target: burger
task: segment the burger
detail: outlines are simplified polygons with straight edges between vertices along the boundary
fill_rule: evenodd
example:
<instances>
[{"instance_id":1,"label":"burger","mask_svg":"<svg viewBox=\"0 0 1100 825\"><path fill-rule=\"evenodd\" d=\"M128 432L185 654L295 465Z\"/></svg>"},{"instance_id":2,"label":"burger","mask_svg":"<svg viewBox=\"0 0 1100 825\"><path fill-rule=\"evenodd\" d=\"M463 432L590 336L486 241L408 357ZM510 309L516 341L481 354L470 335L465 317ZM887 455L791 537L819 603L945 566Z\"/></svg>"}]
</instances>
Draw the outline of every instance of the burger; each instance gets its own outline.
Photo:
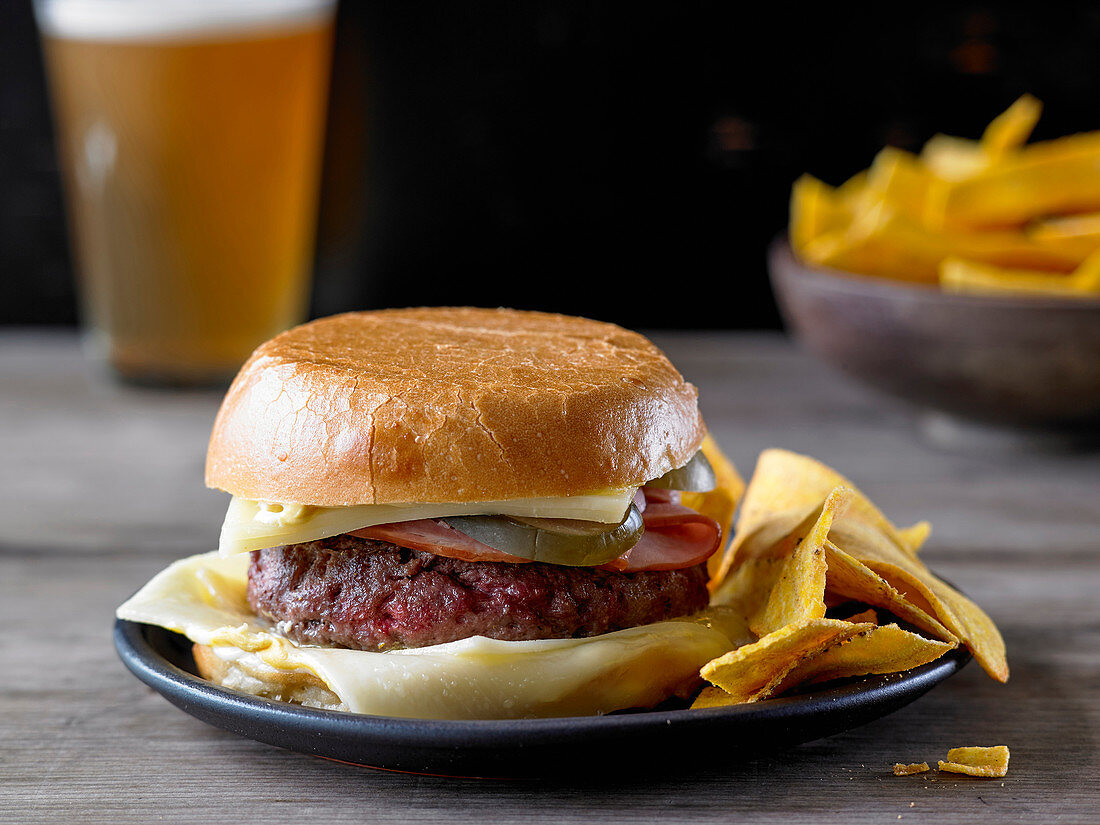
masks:
<instances>
[{"instance_id":1,"label":"burger","mask_svg":"<svg viewBox=\"0 0 1100 825\"><path fill-rule=\"evenodd\" d=\"M715 495L715 473L702 448L707 437L694 389L647 338L612 324L552 314L499 309L423 308L342 314L295 327L257 348L231 385L214 424L206 465L206 484L232 494L218 550L175 562L118 609L119 618L163 626L190 638L198 673L222 687L330 710L419 718L499 718L593 714L651 706L698 689L700 666L735 646L734 633L708 605L708 560L713 565L727 526L685 504Z\"/></svg>"}]
</instances>

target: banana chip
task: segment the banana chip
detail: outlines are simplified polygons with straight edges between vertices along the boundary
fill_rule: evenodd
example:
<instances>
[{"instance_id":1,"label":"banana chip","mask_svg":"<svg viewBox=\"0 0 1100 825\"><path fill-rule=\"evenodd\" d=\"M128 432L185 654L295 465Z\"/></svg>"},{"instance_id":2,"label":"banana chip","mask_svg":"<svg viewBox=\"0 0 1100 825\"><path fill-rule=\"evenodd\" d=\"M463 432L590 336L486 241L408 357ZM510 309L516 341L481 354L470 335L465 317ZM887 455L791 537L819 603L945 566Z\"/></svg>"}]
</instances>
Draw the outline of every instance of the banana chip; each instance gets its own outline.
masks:
<instances>
[{"instance_id":1,"label":"banana chip","mask_svg":"<svg viewBox=\"0 0 1100 825\"><path fill-rule=\"evenodd\" d=\"M701 709L723 707L741 703L740 701L720 688L708 685L703 688L695 699L691 707L693 709Z\"/></svg>"},{"instance_id":2,"label":"banana chip","mask_svg":"<svg viewBox=\"0 0 1100 825\"><path fill-rule=\"evenodd\" d=\"M871 199L888 205L897 213L905 216L922 225L934 220L945 197L947 181L931 173L916 155L893 147L886 147L876 155L868 172L865 187Z\"/></svg>"},{"instance_id":3,"label":"banana chip","mask_svg":"<svg viewBox=\"0 0 1100 825\"><path fill-rule=\"evenodd\" d=\"M793 184L792 193L789 235L793 247L800 252L811 240L831 231L841 229L850 221L851 211L834 189L813 176L803 175Z\"/></svg>"},{"instance_id":4,"label":"banana chip","mask_svg":"<svg viewBox=\"0 0 1100 825\"><path fill-rule=\"evenodd\" d=\"M939 284L946 290L976 294L1048 295L1079 298L1083 293L1100 294L1100 287L1076 270L1100 248L1100 131L1027 144L1043 109L1039 100L1025 94L988 125L979 141L937 134L916 155L890 146L877 153L869 168L835 189L806 174L792 186L790 233L793 250L804 260L823 267L917 283Z\"/></svg>"},{"instance_id":5,"label":"banana chip","mask_svg":"<svg viewBox=\"0 0 1100 825\"><path fill-rule=\"evenodd\" d=\"M1072 271L1090 251L1079 244L1062 244L1037 240L1021 230L1006 230L975 233L935 230L922 225L883 202L855 220L846 231L831 231L806 242L799 253L803 259L820 266L864 274L884 274L894 279L914 282L933 283L938 281L940 264L946 257L957 257L1000 266L1067 272Z\"/></svg>"},{"instance_id":6,"label":"banana chip","mask_svg":"<svg viewBox=\"0 0 1100 825\"><path fill-rule=\"evenodd\" d=\"M1039 218L1029 228L1029 236L1041 242L1068 239L1079 240L1091 244L1093 250L1100 246L1100 211L1090 213L1056 217Z\"/></svg>"},{"instance_id":7,"label":"banana chip","mask_svg":"<svg viewBox=\"0 0 1100 825\"><path fill-rule=\"evenodd\" d=\"M1068 274L1045 271L1008 269L955 258L947 258L940 264L940 281L945 291L970 294L982 294L1045 295L1071 298L1100 299L1100 270L1094 253L1073 272Z\"/></svg>"},{"instance_id":8,"label":"banana chip","mask_svg":"<svg viewBox=\"0 0 1100 825\"><path fill-rule=\"evenodd\" d=\"M989 166L991 159L978 141L941 134L937 134L926 142L919 156L922 163L930 172L947 181L957 180L971 177Z\"/></svg>"},{"instance_id":9,"label":"banana chip","mask_svg":"<svg viewBox=\"0 0 1100 825\"><path fill-rule=\"evenodd\" d=\"M983 134L980 143L981 150L993 161L1007 156L1023 147L1037 124L1042 111L1042 103L1031 95L1025 94L1014 102L1007 110L990 122Z\"/></svg>"},{"instance_id":10,"label":"banana chip","mask_svg":"<svg viewBox=\"0 0 1100 825\"><path fill-rule=\"evenodd\" d=\"M974 228L1021 225L1038 216L1097 211L1100 206L1100 132L1091 132L1028 145L970 177L950 182L943 204L944 224Z\"/></svg>"}]
</instances>

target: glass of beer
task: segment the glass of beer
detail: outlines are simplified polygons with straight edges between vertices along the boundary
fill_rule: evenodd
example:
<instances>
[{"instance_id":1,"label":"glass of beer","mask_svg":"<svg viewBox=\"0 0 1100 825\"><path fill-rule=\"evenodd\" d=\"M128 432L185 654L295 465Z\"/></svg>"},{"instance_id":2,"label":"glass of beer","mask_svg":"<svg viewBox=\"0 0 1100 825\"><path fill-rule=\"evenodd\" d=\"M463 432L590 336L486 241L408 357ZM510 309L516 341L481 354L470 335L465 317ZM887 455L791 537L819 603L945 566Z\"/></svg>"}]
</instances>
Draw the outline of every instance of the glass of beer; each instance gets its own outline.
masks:
<instances>
[{"instance_id":1,"label":"glass of beer","mask_svg":"<svg viewBox=\"0 0 1100 825\"><path fill-rule=\"evenodd\" d=\"M307 311L316 227L317 194L330 69L335 0L36 0L35 10L43 40L83 314L89 345L125 380L158 384L210 384L230 377L257 344L303 319Z\"/></svg>"}]
</instances>

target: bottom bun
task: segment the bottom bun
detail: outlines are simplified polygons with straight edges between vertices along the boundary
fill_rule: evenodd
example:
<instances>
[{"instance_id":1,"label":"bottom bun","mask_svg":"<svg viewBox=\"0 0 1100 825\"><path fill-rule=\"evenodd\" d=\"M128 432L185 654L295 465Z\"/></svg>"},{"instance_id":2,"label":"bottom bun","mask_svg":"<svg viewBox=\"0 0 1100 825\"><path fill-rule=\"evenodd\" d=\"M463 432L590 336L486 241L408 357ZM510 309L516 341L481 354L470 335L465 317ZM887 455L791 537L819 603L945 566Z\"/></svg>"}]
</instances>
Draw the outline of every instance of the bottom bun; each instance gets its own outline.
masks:
<instances>
[{"instance_id":1,"label":"bottom bun","mask_svg":"<svg viewBox=\"0 0 1100 825\"><path fill-rule=\"evenodd\" d=\"M220 647L221 656L212 647L195 643L192 648L193 655L199 674L205 679L226 688L260 697L328 710L348 710L347 706L314 674L303 671L283 671L269 666L258 657L235 648ZM235 651L237 655L230 658L222 658L226 651Z\"/></svg>"},{"instance_id":2,"label":"bottom bun","mask_svg":"<svg viewBox=\"0 0 1100 825\"><path fill-rule=\"evenodd\" d=\"M672 696L688 694L700 685L699 670L704 664L748 640L743 624L718 607L685 619L665 621L586 638L501 641L480 636L426 647L381 652L299 645L277 632L273 626L253 613L246 599L248 556L221 558L215 552L180 560L156 576L116 612L120 619L158 625L187 636L196 646L195 659L203 676L221 685L251 694L318 707L384 716L442 719L493 719L603 714L622 709L651 707Z\"/></svg>"}]
</instances>

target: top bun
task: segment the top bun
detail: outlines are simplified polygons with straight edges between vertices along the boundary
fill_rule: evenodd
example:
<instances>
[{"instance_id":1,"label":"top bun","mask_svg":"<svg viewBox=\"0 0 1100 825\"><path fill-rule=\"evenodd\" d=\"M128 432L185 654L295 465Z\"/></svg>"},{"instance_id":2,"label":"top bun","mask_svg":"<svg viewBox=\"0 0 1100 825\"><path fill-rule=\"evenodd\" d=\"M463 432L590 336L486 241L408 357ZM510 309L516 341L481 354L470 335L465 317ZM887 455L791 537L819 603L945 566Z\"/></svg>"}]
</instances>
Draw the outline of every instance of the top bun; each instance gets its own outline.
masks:
<instances>
[{"instance_id":1,"label":"top bun","mask_svg":"<svg viewBox=\"0 0 1100 825\"><path fill-rule=\"evenodd\" d=\"M206 484L249 499L326 506L389 503L485 501L580 494L641 484L685 463L699 447L706 432L697 407L697 392L648 339L615 325L561 315L503 309L423 308L351 313L321 319L284 332L258 348L238 373L217 415L207 458Z\"/></svg>"}]
</instances>

